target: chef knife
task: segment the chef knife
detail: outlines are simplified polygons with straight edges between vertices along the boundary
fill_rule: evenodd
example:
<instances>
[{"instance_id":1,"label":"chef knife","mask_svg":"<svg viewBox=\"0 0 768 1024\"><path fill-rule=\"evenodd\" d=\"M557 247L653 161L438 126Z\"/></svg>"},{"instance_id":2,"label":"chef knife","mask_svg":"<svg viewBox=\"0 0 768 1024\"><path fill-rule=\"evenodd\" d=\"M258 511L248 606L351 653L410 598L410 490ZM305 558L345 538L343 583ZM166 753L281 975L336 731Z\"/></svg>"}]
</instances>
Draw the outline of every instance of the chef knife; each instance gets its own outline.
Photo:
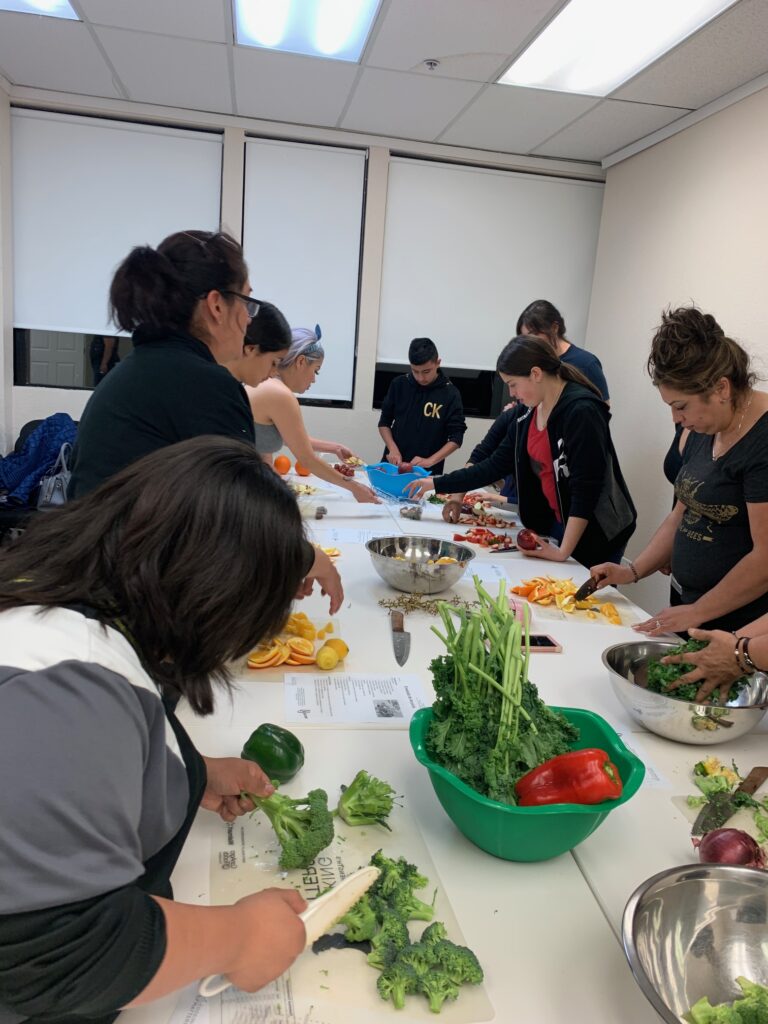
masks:
<instances>
[{"instance_id":1,"label":"chef knife","mask_svg":"<svg viewBox=\"0 0 768 1024\"><path fill-rule=\"evenodd\" d=\"M753 795L768 778L768 766L754 767L742 782L737 789L729 793L719 792L712 794L697 816L692 829L692 835L698 836L722 827L739 806L738 795L742 794Z\"/></svg>"},{"instance_id":2,"label":"chef knife","mask_svg":"<svg viewBox=\"0 0 768 1024\"><path fill-rule=\"evenodd\" d=\"M393 647L396 660L399 666L403 666L407 661L410 651L410 633L404 631L404 616L401 611L393 610L390 614L390 621Z\"/></svg>"},{"instance_id":3,"label":"chef knife","mask_svg":"<svg viewBox=\"0 0 768 1024\"><path fill-rule=\"evenodd\" d=\"M595 592L600 581L597 577L590 576L578 589L573 596L574 601L577 602L583 601Z\"/></svg>"}]
</instances>

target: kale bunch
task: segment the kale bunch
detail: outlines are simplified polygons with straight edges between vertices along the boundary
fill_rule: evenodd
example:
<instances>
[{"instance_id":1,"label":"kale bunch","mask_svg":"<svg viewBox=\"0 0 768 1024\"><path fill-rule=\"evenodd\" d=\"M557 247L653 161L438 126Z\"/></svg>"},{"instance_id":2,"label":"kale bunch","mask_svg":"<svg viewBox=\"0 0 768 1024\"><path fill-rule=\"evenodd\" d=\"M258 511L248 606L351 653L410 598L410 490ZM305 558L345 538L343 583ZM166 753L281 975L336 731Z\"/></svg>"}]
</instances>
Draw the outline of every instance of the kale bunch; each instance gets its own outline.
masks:
<instances>
[{"instance_id":1,"label":"kale bunch","mask_svg":"<svg viewBox=\"0 0 768 1024\"><path fill-rule=\"evenodd\" d=\"M475 578L480 609L470 613L441 604L439 609L446 633L437 632L450 653L433 660L430 667L437 697L426 739L428 756L482 795L507 804L515 804L514 785L524 775L543 762L570 749L578 737L578 731L565 717L543 704L535 685L528 680L527 622L525 631L510 609L503 584L495 601Z\"/></svg>"}]
</instances>

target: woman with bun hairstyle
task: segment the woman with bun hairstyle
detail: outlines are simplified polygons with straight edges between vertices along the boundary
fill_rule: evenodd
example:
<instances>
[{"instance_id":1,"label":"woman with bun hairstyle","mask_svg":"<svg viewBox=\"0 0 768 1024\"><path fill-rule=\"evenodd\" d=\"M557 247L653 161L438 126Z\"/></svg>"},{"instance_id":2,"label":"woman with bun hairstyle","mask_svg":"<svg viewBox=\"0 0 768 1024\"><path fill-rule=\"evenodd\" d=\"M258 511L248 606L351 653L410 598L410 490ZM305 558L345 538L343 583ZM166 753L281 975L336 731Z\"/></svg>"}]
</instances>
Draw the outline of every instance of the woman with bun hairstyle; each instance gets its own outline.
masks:
<instances>
[{"instance_id":1,"label":"woman with bun hairstyle","mask_svg":"<svg viewBox=\"0 0 768 1024\"><path fill-rule=\"evenodd\" d=\"M276 376L265 381L256 388L246 387L254 422L257 449L268 463L272 463L274 454L285 445L292 453L297 462L319 478L349 491L359 503L377 503L378 499L371 488L351 477L345 477L317 455L316 452L329 452L342 459L350 457L353 453L345 445L311 438L306 431L297 394L304 394L316 380L324 359L320 327L313 328L296 328L292 330L290 347L277 367Z\"/></svg>"},{"instance_id":2,"label":"woman with bun hairstyle","mask_svg":"<svg viewBox=\"0 0 768 1024\"><path fill-rule=\"evenodd\" d=\"M645 633L684 632L693 627L737 631L768 612L768 395L755 389L756 378L746 351L725 333L713 317L692 306L665 311L652 341L647 370L663 401L671 408L674 421L690 431L684 461L675 478L676 504L643 551L626 566L595 564L591 571L604 585L635 582L671 564L672 584L680 595L681 605L664 609L635 628Z\"/></svg>"},{"instance_id":3,"label":"woman with bun hairstyle","mask_svg":"<svg viewBox=\"0 0 768 1024\"><path fill-rule=\"evenodd\" d=\"M166 445L209 433L253 442L253 424L244 390L223 365L242 356L245 333L251 319L258 313L258 301L253 298L241 246L226 233L189 230L170 235L154 249L147 245L134 248L114 272L109 298L112 319L120 329L132 332L134 351L109 373L90 397L80 421L69 492L71 499L83 495L138 458Z\"/></svg>"},{"instance_id":4,"label":"woman with bun hairstyle","mask_svg":"<svg viewBox=\"0 0 768 1024\"><path fill-rule=\"evenodd\" d=\"M521 408L505 439L490 457L470 467L434 478L426 478L410 486L416 496L434 488L443 493L471 491L511 474L516 478L520 519L526 527L559 541L559 548L541 539L538 548L523 554L561 563L571 556L586 566L593 564L592 556L600 550L606 561L619 561L636 524L636 512L622 475L609 430L610 411L597 388L578 370L560 360L549 343L533 336L518 336L510 341L499 356L496 370Z\"/></svg>"}]
</instances>

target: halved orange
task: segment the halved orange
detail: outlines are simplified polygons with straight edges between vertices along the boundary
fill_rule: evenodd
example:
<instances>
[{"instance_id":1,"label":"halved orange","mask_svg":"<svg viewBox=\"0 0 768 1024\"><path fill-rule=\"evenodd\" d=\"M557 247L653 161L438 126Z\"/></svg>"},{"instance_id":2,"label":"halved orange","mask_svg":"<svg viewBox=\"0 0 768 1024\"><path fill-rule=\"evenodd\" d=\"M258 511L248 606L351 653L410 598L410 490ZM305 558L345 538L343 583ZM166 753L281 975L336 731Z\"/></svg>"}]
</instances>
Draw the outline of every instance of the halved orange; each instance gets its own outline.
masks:
<instances>
[{"instance_id":1,"label":"halved orange","mask_svg":"<svg viewBox=\"0 0 768 1024\"><path fill-rule=\"evenodd\" d=\"M290 648L292 653L297 653L307 655L314 655L314 645L312 641L303 637L291 637L287 642L287 646Z\"/></svg>"}]
</instances>

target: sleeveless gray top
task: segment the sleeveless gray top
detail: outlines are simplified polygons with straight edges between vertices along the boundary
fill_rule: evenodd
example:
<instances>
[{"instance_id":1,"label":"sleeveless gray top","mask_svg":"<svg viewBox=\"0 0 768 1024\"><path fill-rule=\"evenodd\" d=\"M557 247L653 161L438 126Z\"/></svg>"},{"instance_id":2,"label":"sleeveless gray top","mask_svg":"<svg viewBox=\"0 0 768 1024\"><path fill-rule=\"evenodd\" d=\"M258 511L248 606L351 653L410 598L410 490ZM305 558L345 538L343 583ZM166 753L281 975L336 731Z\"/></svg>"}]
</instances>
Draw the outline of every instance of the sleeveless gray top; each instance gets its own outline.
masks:
<instances>
[{"instance_id":1,"label":"sleeveless gray top","mask_svg":"<svg viewBox=\"0 0 768 1024\"><path fill-rule=\"evenodd\" d=\"M261 454L272 454L280 450L283 446L283 439L277 427L273 424L265 425L254 421L255 444L256 450Z\"/></svg>"}]
</instances>

